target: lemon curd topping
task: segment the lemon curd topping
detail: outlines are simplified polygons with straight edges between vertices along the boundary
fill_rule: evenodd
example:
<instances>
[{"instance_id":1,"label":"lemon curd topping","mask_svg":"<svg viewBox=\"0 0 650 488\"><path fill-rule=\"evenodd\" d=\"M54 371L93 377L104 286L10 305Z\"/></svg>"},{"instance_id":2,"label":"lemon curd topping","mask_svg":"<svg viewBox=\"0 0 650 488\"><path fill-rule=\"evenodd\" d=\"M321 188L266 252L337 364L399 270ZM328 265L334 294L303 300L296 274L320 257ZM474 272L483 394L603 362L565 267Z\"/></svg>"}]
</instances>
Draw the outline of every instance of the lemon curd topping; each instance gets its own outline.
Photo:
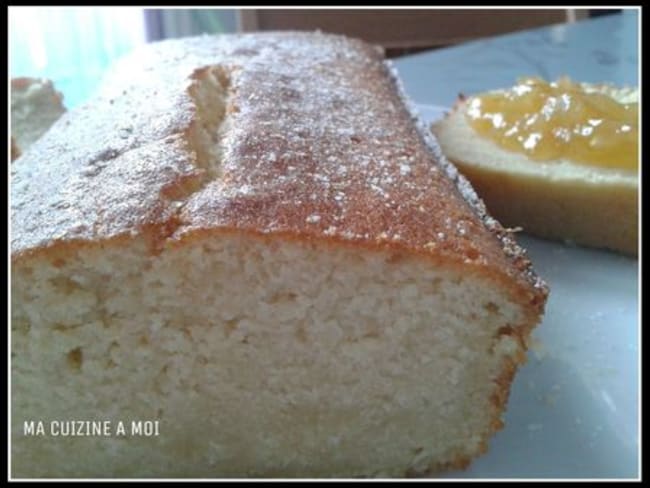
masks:
<instances>
[{"instance_id":1,"label":"lemon curd topping","mask_svg":"<svg viewBox=\"0 0 650 488\"><path fill-rule=\"evenodd\" d=\"M467 102L466 117L472 128L482 136L491 139L504 149L524 153L533 160L569 159L578 163L593 166L631 170L638 170L638 103L621 103L602 90L592 89L564 77L555 82L549 83L539 78L531 77L518 80L518 84L508 91L492 92L473 97Z\"/></svg>"}]
</instances>

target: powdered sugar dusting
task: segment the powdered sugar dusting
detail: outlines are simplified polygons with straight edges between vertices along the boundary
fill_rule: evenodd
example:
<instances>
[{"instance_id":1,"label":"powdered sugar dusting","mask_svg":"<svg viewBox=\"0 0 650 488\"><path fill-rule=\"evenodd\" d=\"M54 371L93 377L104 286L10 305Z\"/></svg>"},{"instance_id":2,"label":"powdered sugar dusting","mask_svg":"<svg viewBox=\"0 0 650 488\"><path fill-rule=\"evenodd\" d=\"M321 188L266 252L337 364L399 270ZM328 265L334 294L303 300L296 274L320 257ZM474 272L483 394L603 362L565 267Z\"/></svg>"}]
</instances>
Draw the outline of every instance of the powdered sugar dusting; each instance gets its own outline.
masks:
<instances>
[{"instance_id":1,"label":"powdered sugar dusting","mask_svg":"<svg viewBox=\"0 0 650 488\"><path fill-rule=\"evenodd\" d=\"M432 135L418 118L397 77L376 48L340 36L291 32L196 37L148 44L115 66L104 82L97 96L68 115L37 143L40 151L23 155L20 165L12 167L12 217L20 226L11 249L22 253L56 241L98 242L120 235L140 235L144 229L159 229L161 244L176 242L194 233L227 229L298 237L303 240L351 241L365 246L428 255L515 276L526 267L523 252L505 230L486 214L484 206L465 179L446 161ZM217 78L212 85L201 84L209 72ZM128 126L130 137L124 139L124 128ZM42 160L52 161L44 170ZM219 84L224 93L214 92ZM30 182L30 190L20 183ZM194 137L203 130L205 137Z\"/></svg>"},{"instance_id":2,"label":"powdered sugar dusting","mask_svg":"<svg viewBox=\"0 0 650 488\"><path fill-rule=\"evenodd\" d=\"M306 218L306 222L312 224L317 223L321 220L321 216L316 214L312 214Z\"/></svg>"},{"instance_id":3,"label":"powdered sugar dusting","mask_svg":"<svg viewBox=\"0 0 650 488\"><path fill-rule=\"evenodd\" d=\"M371 46L339 36L308 33L262 33L253 35L208 37L165 42L147 50L138 63L161 74L165 84L156 88L172 92L187 83L185 77L204 66L217 66L229 74L229 105L218 142L222 161L219 176L192 194L178 214L181 224L175 234L178 238L196 228L245 228L267 233L285 232L321 238L325 236L341 240L362 241L452 257L481 266L493 264L503 269L503 253L523 259L523 252L500 226L487 215L483 204L469 184L447 160L406 96L394 68ZM496 235L501 243L490 243L490 235ZM146 85L144 76L138 82Z\"/></svg>"},{"instance_id":4,"label":"powdered sugar dusting","mask_svg":"<svg viewBox=\"0 0 650 488\"><path fill-rule=\"evenodd\" d=\"M432 133L422 119L416 106L408 97L396 69L390 61L386 61L386 66L392 77L400 97L409 111L411 118L415 124L422 139L430 151L434 154L438 165L444 170L446 175L452 180L461 196L470 206L486 228L499 239L503 250L520 270L524 272L530 282L537 288L546 289L546 283L533 271L531 262L526 259L526 251L516 243L510 232L503 228L499 222L488 214L485 205L469 182L444 155L440 146ZM455 229L458 235L463 236L467 235L467 229L460 221ZM444 238L444 233L438 233L439 238Z\"/></svg>"}]
</instances>

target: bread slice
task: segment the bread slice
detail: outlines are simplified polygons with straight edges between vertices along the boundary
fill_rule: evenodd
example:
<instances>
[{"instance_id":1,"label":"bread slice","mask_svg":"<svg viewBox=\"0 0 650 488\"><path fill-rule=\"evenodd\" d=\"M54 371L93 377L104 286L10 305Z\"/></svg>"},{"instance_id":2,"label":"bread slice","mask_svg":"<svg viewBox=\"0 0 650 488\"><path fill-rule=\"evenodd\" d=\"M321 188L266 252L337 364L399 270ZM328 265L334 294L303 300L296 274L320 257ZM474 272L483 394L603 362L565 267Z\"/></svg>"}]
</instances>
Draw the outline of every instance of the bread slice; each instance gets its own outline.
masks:
<instances>
[{"instance_id":1,"label":"bread slice","mask_svg":"<svg viewBox=\"0 0 650 488\"><path fill-rule=\"evenodd\" d=\"M516 366L524 360L527 340L543 311L547 290L510 234L491 218L469 185L443 157L428 130L412 117L396 78L377 49L344 37L307 33L268 33L194 38L150 44L118 64L96 96L53 127L12 167L12 469L18 477L269 477L402 476L464 466L483 451L501 421ZM25 435L25 425L40 420L48 430L52 421L112 421L112 435L80 436ZM158 422L158 436L131 435L132 420ZM119 420L126 423L127 436L116 435Z\"/></svg>"},{"instance_id":2,"label":"bread slice","mask_svg":"<svg viewBox=\"0 0 650 488\"><path fill-rule=\"evenodd\" d=\"M447 118L433 124L432 128L445 154L470 181L486 204L488 209L503 225L522 228L526 232L537 236L617 251L636 256L638 248L638 172L588 166L568 160L534 161L522 154L505 150L492 141L478 135L465 119L465 100L461 100ZM638 90L623 88L617 89L607 85L586 85L585 89L609 94L623 103L638 101Z\"/></svg>"},{"instance_id":3,"label":"bread slice","mask_svg":"<svg viewBox=\"0 0 650 488\"><path fill-rule=\"evenodd\" d=\"M48 130L51 126L65 111L62 101L62 95L56 91L51 80L22 77L11 79L11 143L12 161L15 159Z\"/></svg>"}]
</instances>

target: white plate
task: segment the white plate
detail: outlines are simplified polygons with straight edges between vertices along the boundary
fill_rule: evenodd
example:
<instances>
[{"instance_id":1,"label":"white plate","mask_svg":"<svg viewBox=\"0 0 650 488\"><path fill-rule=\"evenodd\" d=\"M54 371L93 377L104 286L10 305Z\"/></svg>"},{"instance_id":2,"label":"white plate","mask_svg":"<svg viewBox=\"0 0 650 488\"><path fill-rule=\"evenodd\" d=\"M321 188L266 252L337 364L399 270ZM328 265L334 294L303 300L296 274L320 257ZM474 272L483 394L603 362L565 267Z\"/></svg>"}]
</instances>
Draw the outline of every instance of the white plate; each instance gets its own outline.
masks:
<instances>
[{"instance_id":1,"label":"white plate","mask_svg":"<svg viewBox=\"0 0 650 488\"><path fill-rule=\"evenodd\" d=\"M487 454L474 461L466 471L449 473L445 478L635 478L639 476L638 409L639 377L638 345L639 331L638 300L638 261L612 253L568 246L521 235L519 242L526 248L538 274L548 282L551 291L543 321L534 333L535 343L528 355L528 363L520 369L513 384L505 418L505 428L492 438ZM420 113L424 120L430 122L441 117L446 108L420 105Z\"/></svg>"}]
</instances>

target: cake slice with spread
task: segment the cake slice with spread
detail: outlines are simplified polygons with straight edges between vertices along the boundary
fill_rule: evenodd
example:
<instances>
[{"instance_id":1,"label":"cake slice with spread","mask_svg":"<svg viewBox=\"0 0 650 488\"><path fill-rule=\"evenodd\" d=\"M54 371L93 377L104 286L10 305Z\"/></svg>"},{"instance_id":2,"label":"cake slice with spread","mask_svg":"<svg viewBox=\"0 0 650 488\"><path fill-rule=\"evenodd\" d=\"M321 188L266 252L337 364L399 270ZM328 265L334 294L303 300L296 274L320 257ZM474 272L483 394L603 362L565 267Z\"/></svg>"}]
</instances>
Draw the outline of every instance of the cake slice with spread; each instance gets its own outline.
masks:
<instances>
[{"instance_id":1,"label":"cake slice with spread","mask_svg":"<svg viewBox=\"0 0 650 488\"><path fill-rule=\"evenodd\" d=\"M472 183L492 214L506 226L519 227L533 235L618 251L636 256L638 248L638 184L639 176L638 109L638 89L576 83L565 77L551 84L537 78L527 78L508 90L500 90L462 99L448 116L431 127L445 154Z\"/></svg>"}]
</instances>

